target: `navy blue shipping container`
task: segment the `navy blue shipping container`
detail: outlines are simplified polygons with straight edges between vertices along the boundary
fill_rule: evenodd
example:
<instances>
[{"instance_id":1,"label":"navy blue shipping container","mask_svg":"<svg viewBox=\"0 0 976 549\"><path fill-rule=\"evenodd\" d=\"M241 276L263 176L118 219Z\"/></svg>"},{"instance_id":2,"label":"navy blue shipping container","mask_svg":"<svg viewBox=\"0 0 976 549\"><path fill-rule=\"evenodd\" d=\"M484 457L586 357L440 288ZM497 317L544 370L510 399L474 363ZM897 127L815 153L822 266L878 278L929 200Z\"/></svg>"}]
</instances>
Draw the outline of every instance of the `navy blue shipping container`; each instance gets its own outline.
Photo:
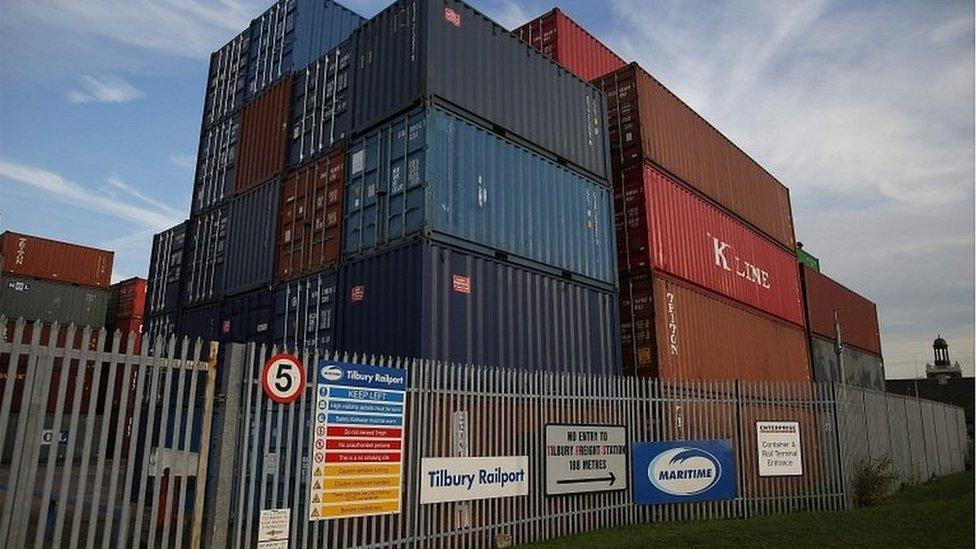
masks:
<instances>
[{"instance_id":1,"label":"navy blue shipping container","mask_svg":"<svg viewBox=\"0 0 976 549\"><path fill-rule=\"evenodd\" d=\"M350 39L303 69L296 71L292 89L293 99L288 151L288 165L296 166L322 152L329 150L333 144L349 136L351 128L350 78L351 64L353 57Z\"/></svg>"},{"instance_id":2,"label":"navy blue shipping container","mask_svg":"<svg viewBox=\"0 0 976 549\"><path fill-rule=\"evenodd\" d=\"M203 123L202 127L206 129L241 108L244 102L248 55L250 44L250 29L247 29L211 55L208 74L207 88L205 97Z\"/></svg>"},{"instance_id":3,"label":"navy blue shipping container","mask_svg":"<svg viewBox=\"0 0 976 549\"><path fill-rule=\"evenodd\" d=\"M247 97L252 97L291 71L308 65L347 38L364 21L362 17L332 0L280 0L251 23L249 29L250 41L247 76Z\"/></svg>"},{"instance_id":4,"label":"navy blue shipping container","mask_svg":"<svg viewBox=\"0 0 976 549\"><path fill-rule=\"evenodd\" d=\"M338 294L338 276L335 269L329 269L320 273L279 284L275 293L273 329L273 343L291 350L302 349L312 352L317 349L322 353L336 350L335 343Z\"/></svg>"},{"instance_id":5,"label":"navy blue shipping container","mask_svg":"<svg viewBox=\"0 0 976 549\"><path fill-rule=\"evenodd\" d=\"M213 303L192 308L182 309L176 328L177 335L193 338L201 338L206 341L219 340L226 330L221 321L221 304Z\"/></svg>"},{"instance_id":6,"label":"navy blue shipping container","mask_svg":"<svg viewBox=\"0 0 976 549\"><path fill-rule=\"evenodd\" d=\"M343 251L346 257L369 252L421 234L436 240L488 254L507 254L506 258L613 287L616 281L611 189L439 107L421 107L352 142L348 150L348 183Z\"/></svg>"},{"instance_id":7,"label":"navy blue shipping container","mask_svg":"<svg viewBox=\"0 0 976 549\"><path fill-rule=\"evenodd\" d=\"M276 232L281 182L277 178L234 198L230 204L229 213L227 245L224 267L224 295L234 295L270 285L274 274L274 262L276 247Z\"/></svg>"},{"instance_id":8,"label":"navy blue shipping container","mask_svg":"<svg viewBox=\"0 0 976 549\"><path fill-rule=\"evenodd\" d=\"M399 0L365 23L353 34L356 59L353 82L353 132L360 133L417 104L426 97L435 97L482 119L487 123L586 171L609 185L609 159L605 99L603 94L465 3L452 0Z\"/></svg>"},{"instance_id":9,"label":"navy blue shipping container","mask_svg":"<svg viewBox=\"0 0 976 549\"><path fill-rule=\"evenodd\" d=\"M236 114L202 130L198 152L191 211L195 214L222 203L233 194L236 175L237 153L240 130L240 113Z\"/></svg>"},{"instance_id":10,"label":"navy blue shipping container","mask_svg":"<svg viewBox=\"0 0 976 549\"><path fill-rule=\"evenodd\" d=\"M229 298L223 303L221 321L221 341L247 343L269 343L272 332L271 325L273 315L274 297L273 289L267 288L262 288L238 296Z\"/></svg>"},{"instance_id":11,"label":"navy blue shipping container","mask_svg":"<svg viewBox=\"0 0 976 549\"><path fill-rule=\"evenodd\" d=\"M483 365L607 374L620 374L617 299L616 293L573 282L420 239L342 267L339 327L339 350L405 357L416 357Z\"/></svg>"},{"instance_id":12,"label":"navy blue shipping container","mask_svg":"<svg viewBox=\"0 0 976 549\"><path fill-rule=\"evenodd\" d=\"M175 312L178 308L180 303L180 287L182 276L183 255L188 221L185 221L154 236L150 261L146 298L145 313L149 316Z\"/></svg>"},{"instance_id":13,"label":"navy blue shipping container","mask_svg":"<svg viewBox=\"0 0 976 549\"><path fill-rule=\"evenodd\" d=\"M227 232L227 207L223 206L195 216L191 218L183 258L184 264L182 286L184 306L194 306L198 304L216 301L223 297L224 267Z\"/></svg>"}]
</instances>

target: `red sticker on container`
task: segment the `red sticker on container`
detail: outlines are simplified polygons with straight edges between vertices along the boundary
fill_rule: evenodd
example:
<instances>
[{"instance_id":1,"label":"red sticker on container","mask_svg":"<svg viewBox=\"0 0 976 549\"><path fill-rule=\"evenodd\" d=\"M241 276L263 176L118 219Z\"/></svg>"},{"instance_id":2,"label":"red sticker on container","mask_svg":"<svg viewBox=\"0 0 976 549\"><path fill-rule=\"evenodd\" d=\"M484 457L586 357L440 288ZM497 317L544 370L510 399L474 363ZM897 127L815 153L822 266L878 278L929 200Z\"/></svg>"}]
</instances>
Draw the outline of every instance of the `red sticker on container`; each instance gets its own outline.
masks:
<instances>
[{"instance_id":1,"label":"red sticker on container","mask_svg":"<svg viewBox=\"0 0 976 549\"><path fill-rule=\"evenodd\" d=\"M356 285L351 288L350 293L350 302L356 302L363 301L365 297L365 289L364 285Z\"/></svg>"},{"instance_id":2,"label":"red sticker on container","mask_svg":"<svg viewBox=\"0 0 976 549\"><path fill-rule=\"evenodd\" d=\"M461 28L461 18L460 13L453 9L449 7L444 7L444 16L445 20L457 27Z\"/></svg>"},{"instance_id":3,"label":"red sticker on container","mask_svg":"<svg viewBox=\"0 0 976 549\"><path fill-rule=\"evenodd\" d=\"M471 284L470 277L454 274L456 275L452 275L452 287L453 291L466 294L471 294Z\"/></svg>"}]
</instances>

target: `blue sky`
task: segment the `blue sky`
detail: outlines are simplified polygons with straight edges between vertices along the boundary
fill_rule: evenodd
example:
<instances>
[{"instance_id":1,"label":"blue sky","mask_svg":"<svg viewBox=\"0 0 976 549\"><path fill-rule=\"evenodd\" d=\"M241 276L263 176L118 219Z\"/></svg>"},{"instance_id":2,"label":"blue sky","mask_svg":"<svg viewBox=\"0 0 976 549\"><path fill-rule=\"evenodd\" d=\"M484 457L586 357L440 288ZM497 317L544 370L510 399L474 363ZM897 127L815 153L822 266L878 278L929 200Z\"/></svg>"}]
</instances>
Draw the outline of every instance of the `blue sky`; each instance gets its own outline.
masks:
<instances>
[{"instance_id":1,"label":"blue sky","mask_svg":"<svg viewBox=\"0 0 976 549\"><path fill-rule=\"evenodd\" d=\"M908 377L931 356L929 344L937 331L949 339L954 357L973 373L974 249L974 23L972 2L690 2L638 0L583 1L563 0L560 7L628 60L639 62L790 187L798 237L822 262L824 271L878 302L889 377ZM116 253L115 278L146 274L152 234L187 216L209 53L232 37L271 2L164 0L11 0L0 3L0 227L114 249ZM553 7L553 1L473 0L475 6L510 28ZM369 17L388 2L377 0L348 0L345 5Z\"/></svg>"}]
</instances>

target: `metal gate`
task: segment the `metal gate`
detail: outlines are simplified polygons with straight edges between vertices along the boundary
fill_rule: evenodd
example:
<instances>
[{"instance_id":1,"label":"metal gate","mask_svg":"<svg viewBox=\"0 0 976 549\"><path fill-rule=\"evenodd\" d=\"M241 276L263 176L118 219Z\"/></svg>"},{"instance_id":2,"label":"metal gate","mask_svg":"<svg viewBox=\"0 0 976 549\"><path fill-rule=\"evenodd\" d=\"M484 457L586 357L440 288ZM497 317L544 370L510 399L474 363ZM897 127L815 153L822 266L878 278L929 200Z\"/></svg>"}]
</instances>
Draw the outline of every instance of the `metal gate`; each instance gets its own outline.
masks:
<instances>
[{"instance_id":1,"label":"metal gate","mask_svg":"<svg viewBox=\"0 0 976 549\"><path fill-rule=\"evenodd\" d=\"M0 547L175 547L200 545L209 443L213 412L217 344L158 339L140 346L132 335L27 322L17 320L0 341L0 395ZM0 316L0 326L7 327L7 320Z\"/></svg>"}]
</instances>

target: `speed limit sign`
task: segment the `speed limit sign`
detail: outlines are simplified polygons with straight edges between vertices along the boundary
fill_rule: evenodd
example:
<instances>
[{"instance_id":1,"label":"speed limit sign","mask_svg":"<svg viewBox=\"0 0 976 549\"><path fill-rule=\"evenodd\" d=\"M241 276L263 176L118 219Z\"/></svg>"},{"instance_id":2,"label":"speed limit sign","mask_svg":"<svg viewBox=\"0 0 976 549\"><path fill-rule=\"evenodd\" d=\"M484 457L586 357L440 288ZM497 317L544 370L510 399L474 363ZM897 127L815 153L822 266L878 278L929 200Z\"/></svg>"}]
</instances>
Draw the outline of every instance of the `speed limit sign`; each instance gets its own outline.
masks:
<instances>
[{"instance_id":1,"label":"speed limit sign","mask_svg":"<svg viewBox=\"0 0 976 549\"><path fill-rule=\"evenodd\" d=\"M262 370L262 382L264 391L267 396L276 402L283 404L291 403L298 399L304 390L306 377L304 365L295 356L288 354L277 354L267 360Z\"/></svg>"}]
</instances>

